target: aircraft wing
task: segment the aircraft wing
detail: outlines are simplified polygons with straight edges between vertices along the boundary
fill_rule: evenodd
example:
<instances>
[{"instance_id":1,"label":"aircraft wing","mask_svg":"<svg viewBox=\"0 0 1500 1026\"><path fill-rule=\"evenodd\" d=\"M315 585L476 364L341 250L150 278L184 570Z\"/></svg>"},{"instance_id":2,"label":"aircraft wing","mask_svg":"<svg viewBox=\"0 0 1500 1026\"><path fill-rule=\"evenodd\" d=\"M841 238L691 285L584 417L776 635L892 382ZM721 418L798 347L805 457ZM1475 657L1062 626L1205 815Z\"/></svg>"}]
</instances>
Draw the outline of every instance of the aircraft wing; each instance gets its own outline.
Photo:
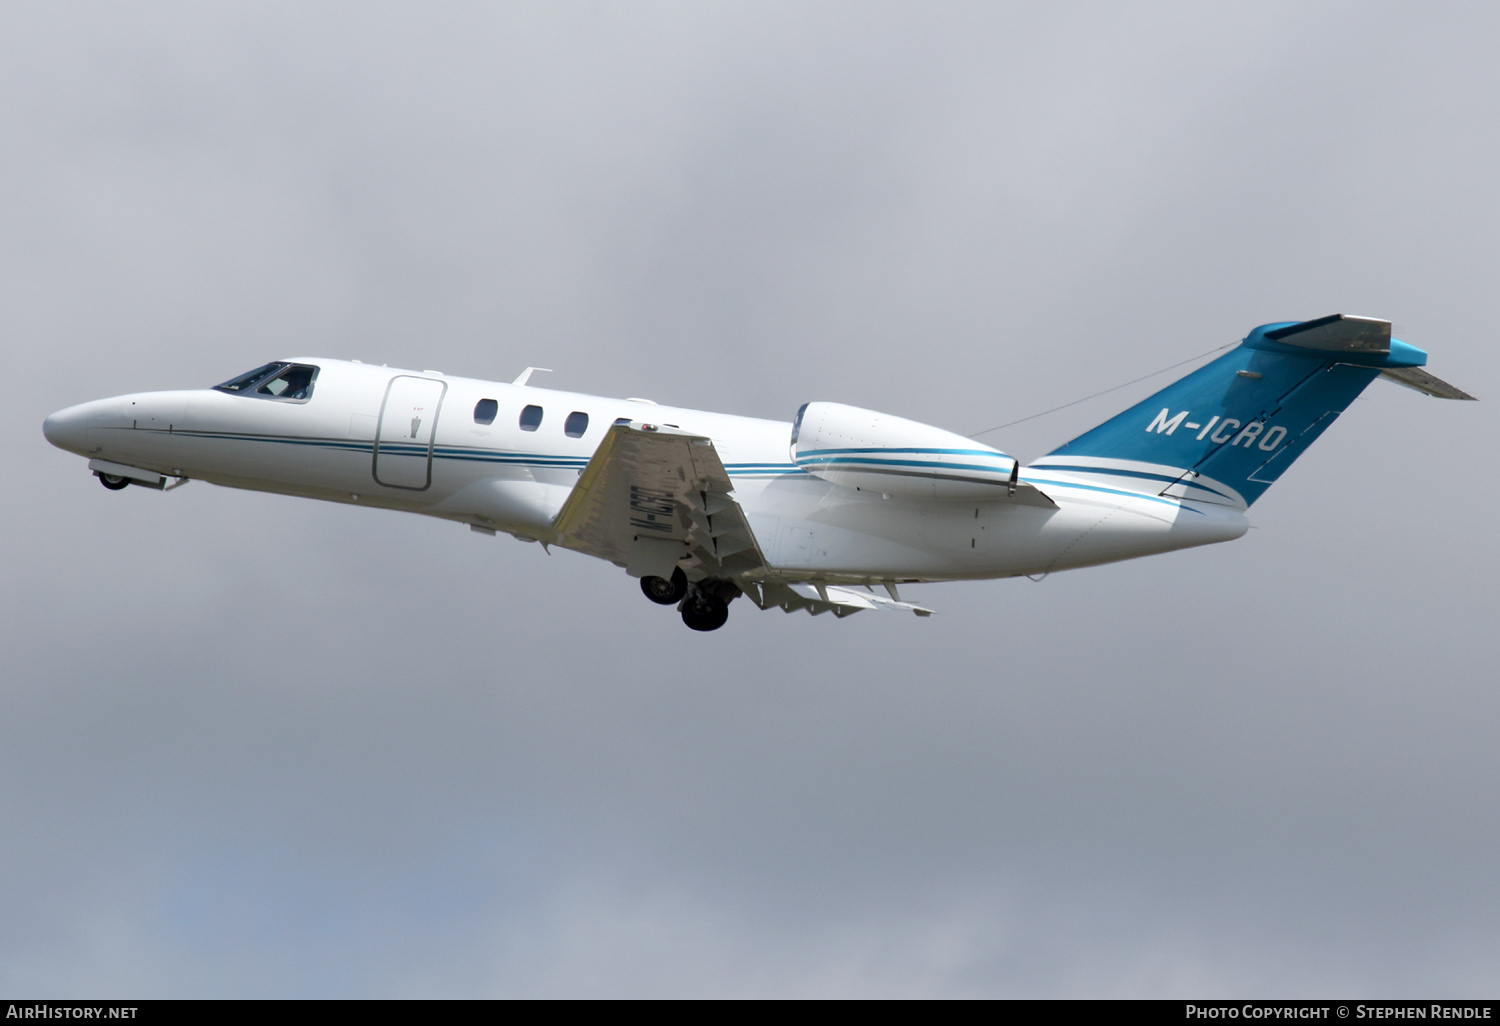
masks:
<instances>
[{"instance_id":1,"label":"aircraft wing","mask_svg":"<svg viewBox=\"0 0 1500 1026\"><path fill-rule=\"evenodd\" d=\"M781 580L768 568L744 513L732 495L733 485L710 439L674 428L632 422L614 425L599 446L554 522L554 544L613 561L635 576L669 576L677 565L692 577L700 575L733 580L759 608L845 616L867 609L892 609L930 616L930 609L847 587Z\"/></svg>"},{"instance_id":2,"label":"aircraft wing","mask_svg":"<svg viewBox=\"0 0 1500 1026\"><path fill-rule=\"evenodd\" d=\"M616 562L635 576L670 576L674 566L720 578L760 577L768 572L763 557L740 506L731 495L733 486L710 438L668 427L632 422L612 426L553 523L555 544Z\"/></svg>"}]
</instances>

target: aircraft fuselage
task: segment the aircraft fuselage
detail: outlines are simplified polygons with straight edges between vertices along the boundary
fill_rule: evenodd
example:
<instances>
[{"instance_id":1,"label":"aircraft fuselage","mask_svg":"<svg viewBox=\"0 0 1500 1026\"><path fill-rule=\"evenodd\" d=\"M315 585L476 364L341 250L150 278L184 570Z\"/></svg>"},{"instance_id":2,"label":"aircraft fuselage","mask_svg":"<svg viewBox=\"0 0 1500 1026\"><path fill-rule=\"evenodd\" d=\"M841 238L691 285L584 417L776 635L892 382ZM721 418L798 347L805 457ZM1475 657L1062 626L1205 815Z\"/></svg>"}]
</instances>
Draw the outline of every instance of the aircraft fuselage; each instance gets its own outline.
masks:
<instances>
[{"instance_id":1,"label":"aircraft fuselage","mask_svg":"<svg viewBox=\"0 0 1500 1026\"><path fill-rule=\"evenodd\" d=\"M542 542L554 542L553 523L606 433L618 421L659 425L711 438L769 568L786 580L860 584L1037 575L1237 538L1248 526L1243 507L1136 493L1064 474L1021 471L1019 481L1045 491L1056 507L1020 504L1009 500L929 500L834 484L800 468L788 455L789 423L328 359L295 359L288 364L316 367L316 382L305 402L206 389L126 395L73 406L46 419L45 434L54 444L95 461L234 487L425 514Z\"/></svg>"}]
</instances>

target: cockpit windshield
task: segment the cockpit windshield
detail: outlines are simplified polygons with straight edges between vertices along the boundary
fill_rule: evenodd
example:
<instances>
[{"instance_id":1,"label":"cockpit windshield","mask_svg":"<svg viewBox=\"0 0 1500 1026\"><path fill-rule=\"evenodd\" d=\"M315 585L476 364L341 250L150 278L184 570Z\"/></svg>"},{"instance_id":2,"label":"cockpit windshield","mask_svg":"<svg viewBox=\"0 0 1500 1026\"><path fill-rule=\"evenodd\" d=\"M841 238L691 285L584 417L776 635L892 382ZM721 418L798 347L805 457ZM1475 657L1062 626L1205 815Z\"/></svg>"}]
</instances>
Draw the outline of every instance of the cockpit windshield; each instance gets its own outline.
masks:
<instances>
[{"instance_id":1,"label":"cockpit windshield","mask_svg":"<svg viewBox=\"0 0 1500 1026\"><path fill-rule=\"evenodd\" d=\"M305 401L311 397L318 370L316 366L273 362L216 386L215 390L263 398L296 401Z\"/></svg>"},{"instance_id":2,"label":"cockpit windshield","mask_svg":"<svg viewBox=\"0 0 1500 1026\"><path fill-rule=\"evenodd\" d=\"M288 366L286 363L273 362L262 366L221 384L214 386L217 390L229 392L240 392L246 390L263 379Z\"/></svg>"}]
</instances>

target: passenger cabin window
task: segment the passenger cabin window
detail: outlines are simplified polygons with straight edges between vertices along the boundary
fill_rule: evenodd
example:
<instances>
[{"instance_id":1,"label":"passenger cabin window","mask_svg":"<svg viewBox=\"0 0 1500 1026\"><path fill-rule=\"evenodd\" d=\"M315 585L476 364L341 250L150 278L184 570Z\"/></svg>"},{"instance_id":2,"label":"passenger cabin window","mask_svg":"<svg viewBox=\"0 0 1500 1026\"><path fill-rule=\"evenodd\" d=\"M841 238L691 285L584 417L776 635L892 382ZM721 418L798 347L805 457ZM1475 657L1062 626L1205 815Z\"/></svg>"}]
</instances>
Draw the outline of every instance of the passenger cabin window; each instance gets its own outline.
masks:
<instances>
[{"instance_id":1,"label":"passenger cabin window","mask_svg":"<svg viewBox=\"0 0 1500 1026\"><path fill-rule=\"evenodd\" d=\"M484 425L491 425L497 416L498 408L498 402L494 399L485 398L480 400L476 405L474 411L474 419L476 423Z\"/></svg>"},{"instance_id":2,"label":"passenger cabin window","mask_svg":"<svg viewBox=\"0 0 1500 1026\"><path fill-rule=\"evenodd\" d=\"M565 434L569 437L577 438L581 437L587 432L589 417L587 413L575 411L569 414L565 422Z\"/></svg>"},{"instance_id":3,"label":"passenger cabin window","mask_svg":"<svg viewBox=\"0 0 1500 1026\"><path fill-rule=\"evenodd\" d=\"M260 398L304 402L311 397L319 368L313 366L274 362L216 386L216 390Z\"/></svg>"},{"instance_id":4,"label":"passenger cabin window","mask_svg":"<svg viewBox=\"0 0 1500 1026\"><path fill-rule=\"evenodd\" d=\"M521 430L528 431L536 431L542 422L543 416L543 408L536 405L527 405L520 414L519 423Z\"/></svg>"}]
</instances>

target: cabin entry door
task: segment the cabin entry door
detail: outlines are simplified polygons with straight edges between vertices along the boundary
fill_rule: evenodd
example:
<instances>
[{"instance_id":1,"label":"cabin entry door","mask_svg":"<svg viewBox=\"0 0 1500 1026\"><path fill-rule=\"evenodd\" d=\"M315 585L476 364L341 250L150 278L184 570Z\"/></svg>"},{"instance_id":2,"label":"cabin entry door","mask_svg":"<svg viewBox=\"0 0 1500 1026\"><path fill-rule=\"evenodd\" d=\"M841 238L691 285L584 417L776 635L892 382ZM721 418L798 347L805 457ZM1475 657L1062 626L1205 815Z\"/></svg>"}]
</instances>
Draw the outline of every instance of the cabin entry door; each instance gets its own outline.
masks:
<instances>
[{"instance_id":1,"label":"cabin entry door","mask_svg":"<svg viewBox=\"0 0 1500 1026\"><path fill-rule=\"evenodd\" d=\"M376 482L386 486L414 490L424 490L430 486L433 446L438 415L448 385L443 381L409 375L401 375L391 379L382 405L374 448L373 475Z\"/></svg>"}]
</instances>

